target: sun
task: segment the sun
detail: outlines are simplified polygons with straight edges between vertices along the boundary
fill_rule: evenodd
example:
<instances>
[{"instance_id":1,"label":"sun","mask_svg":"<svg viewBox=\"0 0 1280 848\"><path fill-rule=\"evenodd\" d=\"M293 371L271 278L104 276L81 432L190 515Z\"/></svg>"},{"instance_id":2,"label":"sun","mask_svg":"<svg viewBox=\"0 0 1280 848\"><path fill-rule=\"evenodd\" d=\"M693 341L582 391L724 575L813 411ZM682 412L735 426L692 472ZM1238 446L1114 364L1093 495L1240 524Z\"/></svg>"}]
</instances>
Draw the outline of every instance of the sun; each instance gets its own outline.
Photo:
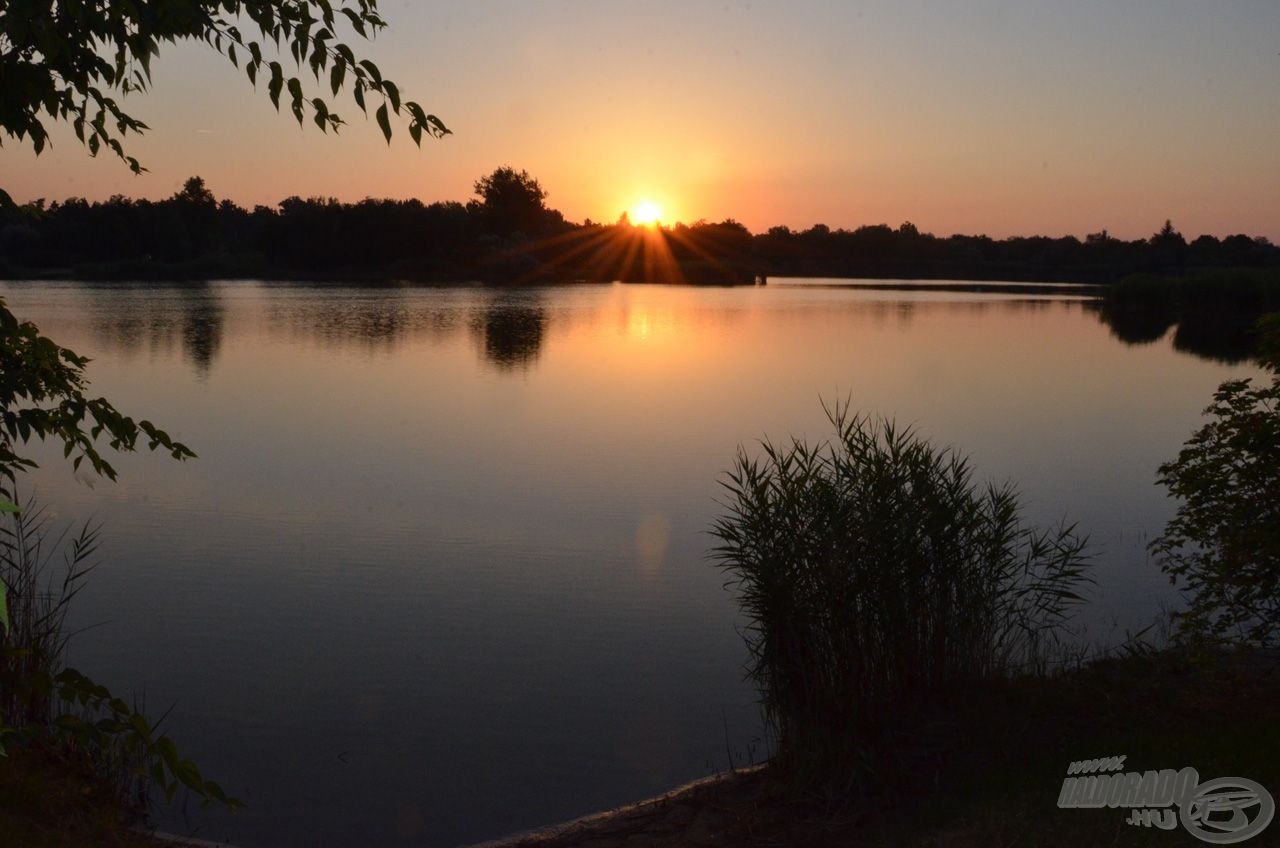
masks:
<instances>
[{"instance_id":1,"label":"sun","mask_svg":"<svg viewBox=\"0 0 1280 848\"><path fill-rule=\"evenodd\" d=\"M662 218L662 210L656 203L650 200L642 200L634 205L629 211L628 215L629 219L633 224L652 227L658 224Z\"/></svg>"}]
</instances>

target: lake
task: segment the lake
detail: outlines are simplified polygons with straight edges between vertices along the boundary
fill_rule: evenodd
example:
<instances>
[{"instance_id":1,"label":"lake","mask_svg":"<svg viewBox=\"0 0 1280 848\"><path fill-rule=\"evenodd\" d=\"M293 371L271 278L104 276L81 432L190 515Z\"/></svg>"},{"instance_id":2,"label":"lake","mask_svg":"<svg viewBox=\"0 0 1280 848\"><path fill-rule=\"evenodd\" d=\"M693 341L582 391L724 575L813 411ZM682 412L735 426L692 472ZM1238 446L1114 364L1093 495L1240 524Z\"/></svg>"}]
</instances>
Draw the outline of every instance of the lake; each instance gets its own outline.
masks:
<instances>
[{"instance_id":1,"label":"lake","mask_svg":"<svg viewBox=\"0 0 1280 848\"><path fill-rule=\"evenodd\" d=\"M737 448L765 437L828 435L821 400L849 399L856 410L892 417L972 456L979 478L1017 481L1032 522L1074 521L1093 538L1099 586L1080 623L1088 643L1114 645L1176 601L1145 549L1172 513L1155 468L1176 455L1221 380L1257 369L1205 361L1174 350L1168 337L1143 347L1119 342L1080 293L870 289L796 280L739 288L616 285L515 289L341 286L239 282L171 286L0 282L8 306L58 342L90 357L91 387L127 414L153 420L200 454L186 464L147 454L119 458L120 482L75 478L57 450L37 451L43 468L22 481L64 523L92 518L103 526L102 564L77 602L70 663L125 695L135 691L153 715L175 705L166 725L185 755L249 806L238 814L169 811L160 824L245 846L447 846L490 839L638 799L766 754L732 596L707 557L719 483Z\"/></svg>"}]
</instances>

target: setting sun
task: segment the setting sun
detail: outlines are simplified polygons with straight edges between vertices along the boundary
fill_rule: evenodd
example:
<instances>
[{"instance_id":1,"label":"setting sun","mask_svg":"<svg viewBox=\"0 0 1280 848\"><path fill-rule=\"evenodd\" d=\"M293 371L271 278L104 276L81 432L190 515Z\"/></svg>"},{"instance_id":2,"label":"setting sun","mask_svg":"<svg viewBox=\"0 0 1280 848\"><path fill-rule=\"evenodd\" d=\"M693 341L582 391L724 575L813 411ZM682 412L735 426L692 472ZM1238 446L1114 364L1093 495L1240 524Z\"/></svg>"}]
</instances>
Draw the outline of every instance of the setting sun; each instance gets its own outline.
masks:
<instances>
[{"instance_id":1,"label":"setting sun","mask_svg":"<svg viewBox=\"0 0 1280 848\"><path fill-rule=\"evenodd\" d=\"M657 204L649 200L644 200L634 205L628 213L630 220L633 224L647 226L655 226L662 218L662 210Z\"/></svg>"}]
</instances>

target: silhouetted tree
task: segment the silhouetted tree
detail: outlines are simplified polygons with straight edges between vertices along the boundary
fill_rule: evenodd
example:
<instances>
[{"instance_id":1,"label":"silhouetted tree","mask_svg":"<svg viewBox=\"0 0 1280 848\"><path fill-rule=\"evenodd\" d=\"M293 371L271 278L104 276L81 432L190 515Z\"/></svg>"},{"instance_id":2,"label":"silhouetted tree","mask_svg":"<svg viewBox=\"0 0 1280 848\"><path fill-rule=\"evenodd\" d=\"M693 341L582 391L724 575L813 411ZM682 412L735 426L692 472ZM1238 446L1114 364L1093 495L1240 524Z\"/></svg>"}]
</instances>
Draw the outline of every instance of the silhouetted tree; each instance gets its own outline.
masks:
<instances>
[{"instance_id":1,"label":"silhouetted tree","mask_svg":"<svg viewBox=\"0 0 1280 848\"><path fill-rule=\"evenodd\" d=\"M518 232L531 237L542 235L547 223L547 210L544 203L547 193L538 182L524 170L517 171L509 166L503 166L475 182L474 191L481 201L478 210L484 231L501 236L510 236Z\"/></svg>"},{"instance_id":2,"label":"silhouetted tree","mask_svg":"<svg viewBox=\"0 0 1280 848\"><path fill-rule=\"evenodd\" d=\"M173 196L174 201L206 206L215 206L217 202L215 196L207 187L203 178L194 175L186 180L182 189Z\"/></svg>"},{"instance_id":3,"label":"silhouetted tree","mask_svg":"<svg viewBox=\"0 0 1280 848\"><path fill-rule=\"evenodd\" d=\"M1182 234L1173 227L1171 220L1167 219L1162 228L1150 238L1150 242L1153 247L1160 248L1174 247L1179 248L1186 246L1186 241Z\"/></svg>"}]
</instances>

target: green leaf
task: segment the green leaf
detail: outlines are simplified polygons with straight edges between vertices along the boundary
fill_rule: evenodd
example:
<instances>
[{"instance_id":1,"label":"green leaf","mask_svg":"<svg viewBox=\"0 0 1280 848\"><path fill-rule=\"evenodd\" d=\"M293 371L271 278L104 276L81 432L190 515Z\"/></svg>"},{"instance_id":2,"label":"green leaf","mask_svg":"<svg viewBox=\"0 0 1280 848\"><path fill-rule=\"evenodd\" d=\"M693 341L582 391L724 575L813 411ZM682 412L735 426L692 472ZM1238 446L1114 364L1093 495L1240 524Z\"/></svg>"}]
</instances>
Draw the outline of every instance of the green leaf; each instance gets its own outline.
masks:
<instances>
[{"instance_id":1,"label":"green leaf","mask_svg":"<svg viewBox=\"0 0 1280 848\"><path fill-rule=\"evenodd\" d=\"M11 622L7 604L7 589L2 581L0 581L0 628L2 628L4 636L8 634L11 628Z\"/></svg>"},{"instance_id":2,"label":"green leaf","mask_svg":"<svg viewBox=\"0 0 1280 848\"><path fill-rule=\"evenodd\" d=\"M197 766L190 760L181 760L175 766L171 766L172 772L177 779L190 788L199 791L203 791L203 781L202 776Z\"/></svg>"}]
</instances>

